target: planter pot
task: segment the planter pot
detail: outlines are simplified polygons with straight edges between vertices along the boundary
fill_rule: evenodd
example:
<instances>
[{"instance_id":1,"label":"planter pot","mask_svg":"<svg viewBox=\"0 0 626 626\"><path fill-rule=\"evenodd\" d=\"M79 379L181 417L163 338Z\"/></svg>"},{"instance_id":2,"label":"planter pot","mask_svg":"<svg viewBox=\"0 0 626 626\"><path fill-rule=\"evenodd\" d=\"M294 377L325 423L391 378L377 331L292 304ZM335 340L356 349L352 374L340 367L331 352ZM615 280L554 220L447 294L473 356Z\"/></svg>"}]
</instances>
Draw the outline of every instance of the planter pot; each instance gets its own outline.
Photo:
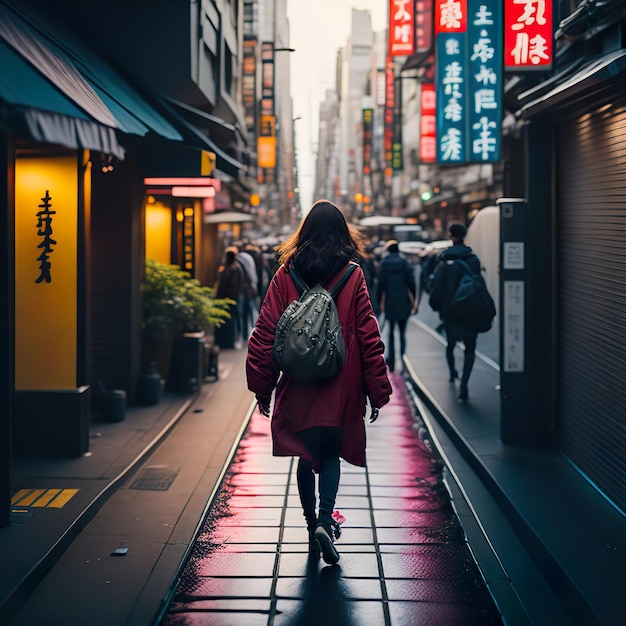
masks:
<instances>
[{"instance_id":1,"label":"planter pot","mask_svg":"<svg viewBox=\"0 0 626 626\"><path fill-rule=\"evenodd\" d=\"M125 390L115 389L110 389L103 392L101 399L101 410L103 418L109 422L120 422L125 419L127 399Z\"/></svg>"},{"instance_id":2,"label":"planter pot","mask_svg":"<svg viewBox=\"0 0 626 626\"><path fill-rule=\"evenodd\" d=\"M158 371L155 362L151 362L145 371L140 374L137 386L137 401L139 405L149 406L157 404L160 400L162 396L165 382Z\"/></svg>"},{"instance_id":3,"label":"planter pot","mask_svg":"<svg viewBox=\"0 0 626 626\"><path fill-rule=\"evenodd\" d=\"M167 379L170 371L175 334L158 334L147 332L142 333L142 363L144 371L150 371L153 366L163 379Z\"/></svg>"},{"instance_id":4,"label":"planter pot","mask_svg":"<svg viewBox=\"0 0 626 626\"><path fill-rule=\"evenodd\" d=\"M168 380L175 391L186 393L192 393L197 392L201 389L204 378L204 332L186 333L179 335L175 338L172 354L171 375Z\"/></svg>"},{"instance_id":5,"label":"planter pot","mask_svg":"<svg viewBox=\"0 0 626 626\"><path fill-rule=\"evenodd\" d=\"M226 349L234 349L236 344L238 329L237 317L238 313L236 305L231 305L229 310L231 317L225 320L223 324L215 328L214 335L215 344L221 348Z\"/></svg>"}]
</instances>

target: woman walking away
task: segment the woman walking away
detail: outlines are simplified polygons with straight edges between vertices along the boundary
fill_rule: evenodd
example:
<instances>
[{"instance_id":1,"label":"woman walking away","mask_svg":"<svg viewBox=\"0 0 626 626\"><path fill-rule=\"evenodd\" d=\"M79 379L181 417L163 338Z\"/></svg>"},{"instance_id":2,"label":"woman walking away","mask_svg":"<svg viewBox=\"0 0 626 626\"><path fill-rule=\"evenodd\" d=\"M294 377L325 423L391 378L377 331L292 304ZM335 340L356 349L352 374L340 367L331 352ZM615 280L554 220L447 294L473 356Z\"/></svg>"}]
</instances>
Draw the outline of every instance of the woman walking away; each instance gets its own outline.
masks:
<instances>
[{"instance_id":1,"label":"woman walking away","mask_svg":"<svg viewBox=\"0 0 626 626\"><path fill-rule=\"evenodd\" d=\"M366 436L364 420L367 396L372 408L370 422L376 421L380 408L389 401L391 390L384 359L384 348L372 307L363 271L357 266L335 299L346 345L346 356L343 367L336 377L322 380L295 380L282 375L271 357L277 322L285 308L300 295L290 273L295 271L309 287L320 283L328 290L340 279L350 264L362 253L359 234L349 227L339 209L331 201L321 200L314 204L295 234L278 248L280 266L270 283L254 330L249 341L246 367L248 387L256 396L260 412L269 418L271 395L276 387L271 427L274 456L299 456L297 472L298 489L309 536L309 555L318 558L320 549L325 562L333 565L340 560L334 543L339 527L332 517L340 479L340 457L353 465L366 467ZM316 475L318 479L319 507L317 511Z\"/></svg>"}]
</instances>

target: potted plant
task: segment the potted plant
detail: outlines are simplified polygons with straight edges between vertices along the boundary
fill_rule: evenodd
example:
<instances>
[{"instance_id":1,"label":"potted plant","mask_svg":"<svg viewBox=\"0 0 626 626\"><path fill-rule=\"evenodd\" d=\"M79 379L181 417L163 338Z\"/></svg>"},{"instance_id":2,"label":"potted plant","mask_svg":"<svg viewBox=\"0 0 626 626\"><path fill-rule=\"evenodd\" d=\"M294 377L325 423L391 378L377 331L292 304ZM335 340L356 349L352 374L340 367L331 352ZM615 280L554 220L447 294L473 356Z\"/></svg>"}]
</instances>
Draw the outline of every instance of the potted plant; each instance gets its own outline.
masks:
<instances>
[{"instance_id":1,"label":"potted plant","mask_svg":"<svg viewBox=\"0 0 626 626\"><path fill-rule=\"evenodd\" d=\"M142 285L143 306L142 341L142 353L144 368L151 368L154 379L154 369L163 379L168 377L175 338L180 335L193 333L201 337L213 327L223 324L230 316L228 309L232 301L228 299L218 299L214 297L214 290L210 287L204 286L196 279L176 265L164 264L148 258L145 267L145 273Z\"/></svg>"}]
</instances>

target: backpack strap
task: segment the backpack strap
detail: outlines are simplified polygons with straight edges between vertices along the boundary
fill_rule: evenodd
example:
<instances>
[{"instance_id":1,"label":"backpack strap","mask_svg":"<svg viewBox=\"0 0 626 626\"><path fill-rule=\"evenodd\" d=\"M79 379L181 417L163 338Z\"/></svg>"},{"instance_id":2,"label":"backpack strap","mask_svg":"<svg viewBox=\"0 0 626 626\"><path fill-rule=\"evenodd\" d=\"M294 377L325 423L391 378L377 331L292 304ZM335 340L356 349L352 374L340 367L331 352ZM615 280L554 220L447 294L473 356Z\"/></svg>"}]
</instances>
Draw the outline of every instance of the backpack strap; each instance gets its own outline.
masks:
<instances>
[{"instance_id":1,"label":"backpack strap","mask_svg":"<svg viewBox=\"0 0 626 626\"><path fill-rule=\"evenodd\" d=\"M475 274L467 263L460 258L458 258L454 260L454 261L459 263L465 271L467 271L471 276L475 276Z\"/></svg>"},{"instance_id":2,"label":"backpack strap","mask_svg":"<svg viewBox=\"0 0 626 626\"><path fill-rule=\"evenodd\" d=\"M298 274L292 266L288 272L292 278L300 296L305 292L309 290L309 287Z\"/></svg>"},{"instance_id":3,"label":"backpack strap","mask_svg":"<svg viewBox=\"0 0 626 626\"><path fill-rule=\"evenodd\" d=\"M352 273L359 266L356 264L351 262L342 276L337 282L329 291L331 297L335 297L343 287ZM289 273L291 276L298 291L300 296L306 291L308 291L310 288L297 273L293 267L289 269Z\"/></svg>"},{"instance_id":4,"label":"backpack strap","mask_svg":"<svg viewBox=\"0 0 626 626\"><path fill-rule=\"evenodd\" d=\"M329 291L330 295L334 298L339 292L343 287L351 275L359 265L351 262L349 266L342 276L337 282Z\"/></svg>"}]
</instances>

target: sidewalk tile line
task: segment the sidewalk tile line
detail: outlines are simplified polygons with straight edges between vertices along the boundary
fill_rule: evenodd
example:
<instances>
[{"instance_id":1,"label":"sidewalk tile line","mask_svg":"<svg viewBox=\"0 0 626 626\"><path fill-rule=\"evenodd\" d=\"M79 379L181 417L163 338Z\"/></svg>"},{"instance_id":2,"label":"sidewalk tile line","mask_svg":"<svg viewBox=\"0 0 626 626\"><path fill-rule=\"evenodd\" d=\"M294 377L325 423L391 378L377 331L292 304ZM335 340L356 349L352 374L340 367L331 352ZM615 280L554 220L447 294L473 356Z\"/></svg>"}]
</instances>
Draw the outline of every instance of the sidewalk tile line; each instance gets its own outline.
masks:
<instances>
[{"instance_id":1,"label":"sidewalk tile line","mask_svg":"<svg viewBox=\"0 0 626 626\"><path fill-rule=\"evenodd\" d=\"M382 557L380 550L380 545L378 541L378 535L375 520L370 480L369 463L365 468L365 474L368 504L374 547L379 575L379 580L381 588L383 612L386 626L391 626L392 623L389 608L389 600L383 566Z\"/></svg>"},{"instance_id":2,"label":"sidewalk tile line","mask_svg":"<svg viewBox=\"0 0 626 626\"><path fill-rule=\"evenodd\" d=\"M281 513L279 533L275 559L274 568L272 575L272 583L270 591L270 606L267 626L272 626L275 618L278 599L276 594L276 590L278 582L278 576L282 551L283 540L285 529L286 514L287 510L291 480L294 474L293 470L294 464L294 456L290 460L287 478L285 485L285 491Z\"/></svg>"}]
</instances>

